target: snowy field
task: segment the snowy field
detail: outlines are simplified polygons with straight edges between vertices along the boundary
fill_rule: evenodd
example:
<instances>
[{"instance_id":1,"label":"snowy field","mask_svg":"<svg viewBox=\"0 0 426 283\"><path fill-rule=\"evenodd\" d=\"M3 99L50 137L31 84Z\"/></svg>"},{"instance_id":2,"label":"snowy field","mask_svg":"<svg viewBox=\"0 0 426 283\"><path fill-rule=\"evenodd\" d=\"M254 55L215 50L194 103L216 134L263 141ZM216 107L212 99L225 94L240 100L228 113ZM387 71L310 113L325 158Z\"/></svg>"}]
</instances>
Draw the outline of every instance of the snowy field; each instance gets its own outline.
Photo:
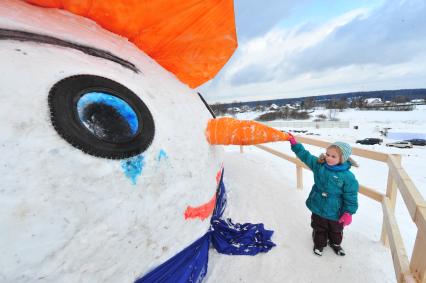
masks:
<instances>
[{"instance_id":1,"label":"snowy field","mask_svg":"<svg viewBox=\"0 0 426 283\"><path fill-rule=\"evenodd\" d=\"M227 147L226 151L225 168L225 181L228 191L228 204L227 215L237 222L264 222L266 227L275 231L273 239L278 245L271 252L253 257L236 257L221 255L213 251L210 253L209 272L206 282L219 282L225 273L226 282L396 282L390 250L381 245L380 240L383 213L380 204L362 195L359 198L359 209L353 218L353 223L344 230L343 246L347 253L347 257L338 257L328 247L322 257L313 256L310 223L310 213L304 204L313 182L312 173L304 169L304 190L296 190L296 170L293 164L254 147L246 147L243 154L239 153L239 147ZM305 128L311 133L318 134L309 137L330 141L345 141L353 146L402 155L402 164L422 195L426 197L426 146L415 146L411 149L386 148L385 143L394 141L381 136L379 130L385 127L424 133L426 129L426 106L419 106L416 110L409 112L369 111L349 110L337 113L337 119L350 121L350 127L345 129L331 128L325 129ZM353 156L361 166L353 170L360 183L383 193L386 191L387 173L387 164ZM411 220L399 194L395 214L410 258L411 256L417 229ZM383 145L365 145L355 144L356 140L368 137L383 138ZM292 155L288 142L267 145L273 148ZM243 113L236 116L241 119L253 119L261 113ZM306 147L314 154L322 153L322 149L307 145ZM322 113L327 114L327 110L317 110L314 115ZM359 130L353 129L356 124Z\"/></svg>"}]
</instances>

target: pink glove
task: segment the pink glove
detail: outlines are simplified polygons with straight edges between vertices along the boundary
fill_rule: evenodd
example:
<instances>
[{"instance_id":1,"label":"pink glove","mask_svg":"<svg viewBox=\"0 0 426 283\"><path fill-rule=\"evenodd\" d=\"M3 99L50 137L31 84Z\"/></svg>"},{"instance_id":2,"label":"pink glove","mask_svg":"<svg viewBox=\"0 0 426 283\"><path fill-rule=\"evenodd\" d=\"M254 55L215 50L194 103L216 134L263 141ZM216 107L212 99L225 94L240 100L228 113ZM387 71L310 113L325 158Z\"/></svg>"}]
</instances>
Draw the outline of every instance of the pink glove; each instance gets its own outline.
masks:
<instances>
[{"instance_id":1,"label":"pink glove","mask_svg":"<svg viewBox=\"0 0 426 283\"><path fill-rule=\"evenodd\" d=\"M290 135L289 141L291 145L293 145L297 144L297 142L295 138L292 134L288 133L289 137Z\"/></svg>"},{"instance_id":2,"label":"pink glove","mask_svg":"<svg viewBox=\"0 0 426 283\"><path fill-rule=\"evenodd\" d=\"M347 225L351 224L352 220L352 215L347 212L345 212L340 218L338 222L341 223L343 223L343 226L347 226Z\"/></svg>"}]
</instances>

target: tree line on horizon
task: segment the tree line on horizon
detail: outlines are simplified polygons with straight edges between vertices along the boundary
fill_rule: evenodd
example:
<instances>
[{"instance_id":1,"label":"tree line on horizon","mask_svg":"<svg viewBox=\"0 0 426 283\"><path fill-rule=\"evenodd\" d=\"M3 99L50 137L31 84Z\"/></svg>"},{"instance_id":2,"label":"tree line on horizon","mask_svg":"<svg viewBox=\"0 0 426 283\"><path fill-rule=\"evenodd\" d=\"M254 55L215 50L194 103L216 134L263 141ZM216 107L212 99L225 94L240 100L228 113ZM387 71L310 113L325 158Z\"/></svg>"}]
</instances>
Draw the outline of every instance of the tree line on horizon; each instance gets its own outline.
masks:
<instances>
[{"instance_id":1,"label":"tree line on horizon","mask_svg":"<svg viewBox=\"0 0 426 283\"><path fill-rule=\"evenodd\" d=\"M236 103L219 103L211 104L210 106L213 112L219 116L228 114L233 115L238 112L259 111L269 111L259 116L260 120L268 121L276 119L307 119L310 117L308 111L317 108L334 109L342 112L344 109L353 108L373 110L385 110L406 111L413 110L415 106L408 103L414 98L410 95L405 95L397 94L389 97L391 100L382 100L383 104L369 105L366 98L371 98L373 97L357 96L350 97L340 96L334 96L325 98L321 97L306 97L297 100L293 98L292 103L283 104L280 106L273 102L275 101L267 101L272 104L265 105L263 100L256 104L252 102L248 104L234 102ZM426 90L424 96L422 99L426 101Z\"/></svg>"},{"instance_id":2,"label":"tree line on horizon","mask_svg":"<svg viewBox=\"0 0 426 283\"><path fill-rule=\"evenodd\" d=\"M265 106L269 106L273 104L280 106L288 104L299 104L306 99L310 97L314 97L316 102L317 101L321 102L331 100L338 100L342 98L346 98L352 100L353 98L362 97L366 99L369 98L379 98L385 101L389 101L394 100L394 96L406 96L409 100L416 99L426 99L426 88L424 89L412 89L390 90L373 91L355 92L344 93L325 95L321 95L305 97L293 98L283 98L277 99L250 101L242 102L236 100L230 103L222 103L218 102L213 104L223 104L227 107L238 107L247 106L251 108L261 105Z\"/></svg>"}]
</instances>

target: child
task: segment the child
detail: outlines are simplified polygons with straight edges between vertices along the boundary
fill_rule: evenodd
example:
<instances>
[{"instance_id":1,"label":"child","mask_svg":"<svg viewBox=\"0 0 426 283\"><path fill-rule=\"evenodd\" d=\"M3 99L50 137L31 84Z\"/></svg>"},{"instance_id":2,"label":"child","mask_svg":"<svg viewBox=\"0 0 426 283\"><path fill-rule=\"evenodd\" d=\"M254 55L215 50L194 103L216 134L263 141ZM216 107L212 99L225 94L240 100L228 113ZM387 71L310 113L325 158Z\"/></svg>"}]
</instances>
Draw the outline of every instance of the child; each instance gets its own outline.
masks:
<instances>
[{"instance_id":1,"label":"child","mask_svg":"<svg viewBox=\"0 0 426 283\"><path fill-rule=\"evenodd\" d=\"M299 143L291 136L290 141L292 150L297 156L302 161L313 171L314 177L314 183L306 203L307 207L311 210L312 214L311 219L311 226L313 229L313 235L314 246L313 250L316 255L321 256L323 249L328 243L337 255L344 256L345 252L340 245L343 237L343 228L351 223L353 214L357 211L358 205L357 196L359 185L353 173L349 171L351 166L359 166L349 157L351 153L351 148L347 143L339 142L335 142L327 148L326 153L318 157L312 155Z\"/></svg>"}]
</instances>

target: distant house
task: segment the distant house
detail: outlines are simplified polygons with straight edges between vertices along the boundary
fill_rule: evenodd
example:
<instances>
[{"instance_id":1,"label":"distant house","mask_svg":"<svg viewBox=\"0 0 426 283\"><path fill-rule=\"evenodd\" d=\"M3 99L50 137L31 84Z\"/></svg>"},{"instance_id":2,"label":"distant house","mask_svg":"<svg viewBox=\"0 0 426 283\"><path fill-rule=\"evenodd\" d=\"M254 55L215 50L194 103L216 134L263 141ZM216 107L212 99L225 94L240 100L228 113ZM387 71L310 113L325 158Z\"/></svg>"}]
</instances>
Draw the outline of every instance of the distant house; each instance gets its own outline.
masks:
<instances>
[{"instance_id":1,"label":"distant house","mask_svg":"<svg viewBox=\"0 0 426 283\"><path fill-rule=\"evenodd\" d=\"M275 104L271 104L271 107L270 105L269 110L278 110L279 108L280 107Z\"/></svg>"},{"instance_id":2,"label":"distant house","mask_svg":"<svg viewBox=\"0 0 426 283\"><path fill-rule=\"evenodd\" d=\"M281 109L285 109L286 108L296 110L294 109L298 109L290 104L286 104L285 106L281 107Z\"/></svg>"},{"instance_id":3,"label":"distant house","mask_svg":"<svg viewBox=\"0 0 426 283\"><path fill-rule=\"evenodd\" d=\"M245 112L250 111L250 107L247 105L243 105L241 108L242 111Z\"/></svg>"},{"instance_id":4,"label":"distant house","mask_svg":"<svg viewBox=\"0 0 426 283\"><path fill-rule=\"evenodd\" d=\"M237 107L229 107L231 108L227 108L227 112L232 113L240 113L241 111L241 109Z\"/></svg>"},{"instance_id":5,"label":"distant house","mask_svg":"<svg viewBox=\"0 0 426 283\"><path fill-rule=\"evenodd\" d=\"M368 107L381 106L383 105L383 102L381 98L368 98L364 100L364 104Z\"/></svg>"},{"instance_id":6,"label":"distant house","mask_svg":"<svg viewBox=\"0 0 426 283\"><path fill-rule=\"evenodd\" d=\"M425 99L415 99L411 100L411 103L416 104L425 104Z\"/></svg>"}]
</instances>

